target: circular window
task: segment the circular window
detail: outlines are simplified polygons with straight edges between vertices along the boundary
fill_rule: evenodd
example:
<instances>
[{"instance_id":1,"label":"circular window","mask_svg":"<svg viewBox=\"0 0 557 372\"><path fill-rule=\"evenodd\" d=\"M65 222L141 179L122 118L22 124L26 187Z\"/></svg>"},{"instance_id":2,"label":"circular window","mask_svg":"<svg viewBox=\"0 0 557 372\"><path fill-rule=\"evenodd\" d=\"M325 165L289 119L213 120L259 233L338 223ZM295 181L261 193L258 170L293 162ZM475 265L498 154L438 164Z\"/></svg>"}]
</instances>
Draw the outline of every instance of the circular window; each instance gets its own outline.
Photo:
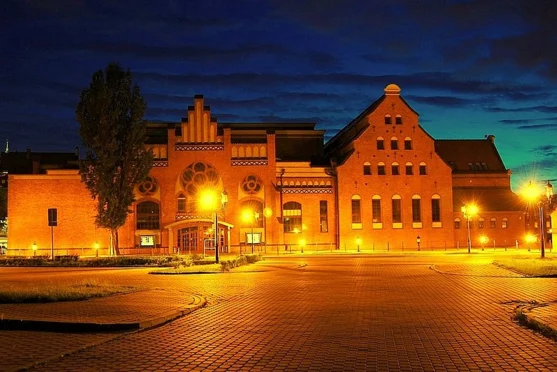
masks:
<instances>
[{"instance_id":1,"label":"circular window","mask_svg":"<svg viewBox=\"0 0 557 372\"><path fill-rule=\"evenodd\" d=\"M243 191L248 194L254 194L258 193L261 189L262 187L262 183L260 179L255 175L248 175L243 181L241 186Z\"/></svg>"},{"instance_id":2,"label":"circular window","mask_svg":"<svg viewBox=\"0 0 557 372\"><path fill-rule=\"evenodd\" d=\"M196 194L199 188L206 187L217 187L219 184L219 175L217 170L211 165L201 162L197 162L190 165L182 172L180 181L183 188L187 194L191 196Z\"/></svg>"},{"instance_id":3,"label":"circular window","mask_svg":"<svg viewBox=\"0 0 557 372\"><path fill-rule=\"evenodd\" d=\"M158 188L158 186L157 182L154 178L150 177L148 177L138 185L138 190L141 195L146 196L150 196L156 193Z\"/></svg>"}]
</instances>

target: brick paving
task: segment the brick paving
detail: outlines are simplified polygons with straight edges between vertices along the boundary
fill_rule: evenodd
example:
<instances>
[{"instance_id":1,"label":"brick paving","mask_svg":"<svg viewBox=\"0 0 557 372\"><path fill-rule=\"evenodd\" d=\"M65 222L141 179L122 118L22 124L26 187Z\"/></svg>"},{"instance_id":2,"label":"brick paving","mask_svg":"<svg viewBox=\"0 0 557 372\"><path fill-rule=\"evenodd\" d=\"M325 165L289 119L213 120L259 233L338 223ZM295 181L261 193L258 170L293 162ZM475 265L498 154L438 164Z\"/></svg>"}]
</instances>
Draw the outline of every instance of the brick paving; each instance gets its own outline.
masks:
<instances>
[{"instance_id":1,"label":"brick paving","mask_svg":"<svg viewBox=\"0 0 557 372\"><path fill-rule=\"evenodd\" d=\"M250 271L215 275L153 276L137 269L110 272L112 281L133 282L150 290L141 293L165 293L182 294L186 303L195 295L207 298L207 306L164 325L139 332L82 334L45 332L0 331L0 342L12 344L0 363L0 369L13 369L49 359L35 369L52 371L145 370L170 371L197 370L361 371L368 370L391 371L477 370L512 371L557 370L557 343L516 325L510 318L516 305L532 301L548 303L557 299L557 287L554 279L523 278L512 273L505 273L483 261L449 256L375 257L363 255L356 257L310 257L270 258L254 266ZM542 311L550 313L553 306L545 306ZM20 355L21 361L13 360L9 355ZM153 302L146 298L146 308Z\"/></svg>"}]
</instances>

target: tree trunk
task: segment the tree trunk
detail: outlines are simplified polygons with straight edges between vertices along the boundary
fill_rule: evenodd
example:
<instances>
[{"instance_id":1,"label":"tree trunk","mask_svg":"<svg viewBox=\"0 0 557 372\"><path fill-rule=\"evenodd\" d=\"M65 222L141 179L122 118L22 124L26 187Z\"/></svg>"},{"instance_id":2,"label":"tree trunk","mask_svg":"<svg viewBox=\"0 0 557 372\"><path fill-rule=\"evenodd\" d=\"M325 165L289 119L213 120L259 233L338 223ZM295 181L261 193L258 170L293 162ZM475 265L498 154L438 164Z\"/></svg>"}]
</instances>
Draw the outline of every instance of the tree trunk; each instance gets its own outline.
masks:
<instances>
[{"instance_id":1,"label":"tree trunk","mask_svg":"<svg viewBox=\"0 0 557 372\"><path fill-rule=\"evenodd\" d=\"M119 248L118 233L118 229L112 229L110 230L111 234L111 245L110 250L111 250L110 254L115 256L119 256Z\"/></svg>"}]
</instances>

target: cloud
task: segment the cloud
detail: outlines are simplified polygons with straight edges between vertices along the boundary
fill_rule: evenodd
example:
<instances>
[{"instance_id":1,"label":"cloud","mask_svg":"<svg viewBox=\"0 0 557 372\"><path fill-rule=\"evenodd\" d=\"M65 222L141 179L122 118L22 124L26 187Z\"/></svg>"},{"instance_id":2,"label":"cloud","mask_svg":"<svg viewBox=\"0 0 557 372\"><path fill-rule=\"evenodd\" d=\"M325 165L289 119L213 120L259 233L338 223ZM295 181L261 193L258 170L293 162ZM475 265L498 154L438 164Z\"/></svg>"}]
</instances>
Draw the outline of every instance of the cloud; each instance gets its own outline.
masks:
<instances>
[{"instance_id":1,"label":"cloud","mask_svg":"<svg viewBox=\"0 0 557 372\"><path fill-rule=\"evenodd\" d=\"M462 107L470 105L476 103L476 101L457 97L443 96L420 96L410 95L405 97L408 101L412 101L416 102L420 104L424 104L433 106L454 108L455 107Z\"/></svg>"},{"instance_id":2,"label":"cloud","mask_svg":"<svg viewBox=\"0 0 557 372\"><path fill-rule=\"evenodd\" d=\"M535 125L522 125L517 127L517 129L524 130L530 130L534 129L535 130L544 129L557 130L557 124L537 124Z\"/></svg>"},{"instance_id":3,"label":"cloud","mask_svg":"<svg viewBox=\"0 0 557 372\"><path fill-rule=\"evenodd\" d=\"M486 108L487 111L494 112L534 112L553 113L557 113L557 106L548 106L538 105L540 106L522 107L511 108L495 107L490 107Z\"/></svg>"}]
</instances>

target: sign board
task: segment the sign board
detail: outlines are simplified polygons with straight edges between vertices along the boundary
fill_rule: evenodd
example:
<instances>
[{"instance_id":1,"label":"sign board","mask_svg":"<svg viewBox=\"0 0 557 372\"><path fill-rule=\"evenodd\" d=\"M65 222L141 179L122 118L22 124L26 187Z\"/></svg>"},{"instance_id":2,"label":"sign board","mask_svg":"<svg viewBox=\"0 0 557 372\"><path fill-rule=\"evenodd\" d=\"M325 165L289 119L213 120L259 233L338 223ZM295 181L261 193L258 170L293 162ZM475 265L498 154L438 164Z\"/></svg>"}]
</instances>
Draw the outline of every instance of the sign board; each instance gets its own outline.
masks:
<instances>
[{"instance_id":1,"label":"sign board","mask_svg":"<svg viewBox=\"0 0 557 372\"><path fill-rule=\"evenodd\" d=\"M261 233L259 232L257 233L246 233L246 243L249 244L260 244L261 242Z\"/></svg>"},{"instance_id":2,"label":"sign board","mask_svg":"<svg viewBox=\"0 0 557 372\"><path fill-rule=\"evenodd\" d=\"M57 226L57 209L55 208L49 208L48 211L48 226Z\"/></svg>"},{"instance_id":3,"label":"sign board","mask_svg":"<svg viewBox=\"0 0 557 372\"><path fill-rule=\"evenodd\" d=\"M155 239L154 235L141 235L140 238L140 246L145 247L154 247L155 245Z\"/></svg>"}]
</instances>

